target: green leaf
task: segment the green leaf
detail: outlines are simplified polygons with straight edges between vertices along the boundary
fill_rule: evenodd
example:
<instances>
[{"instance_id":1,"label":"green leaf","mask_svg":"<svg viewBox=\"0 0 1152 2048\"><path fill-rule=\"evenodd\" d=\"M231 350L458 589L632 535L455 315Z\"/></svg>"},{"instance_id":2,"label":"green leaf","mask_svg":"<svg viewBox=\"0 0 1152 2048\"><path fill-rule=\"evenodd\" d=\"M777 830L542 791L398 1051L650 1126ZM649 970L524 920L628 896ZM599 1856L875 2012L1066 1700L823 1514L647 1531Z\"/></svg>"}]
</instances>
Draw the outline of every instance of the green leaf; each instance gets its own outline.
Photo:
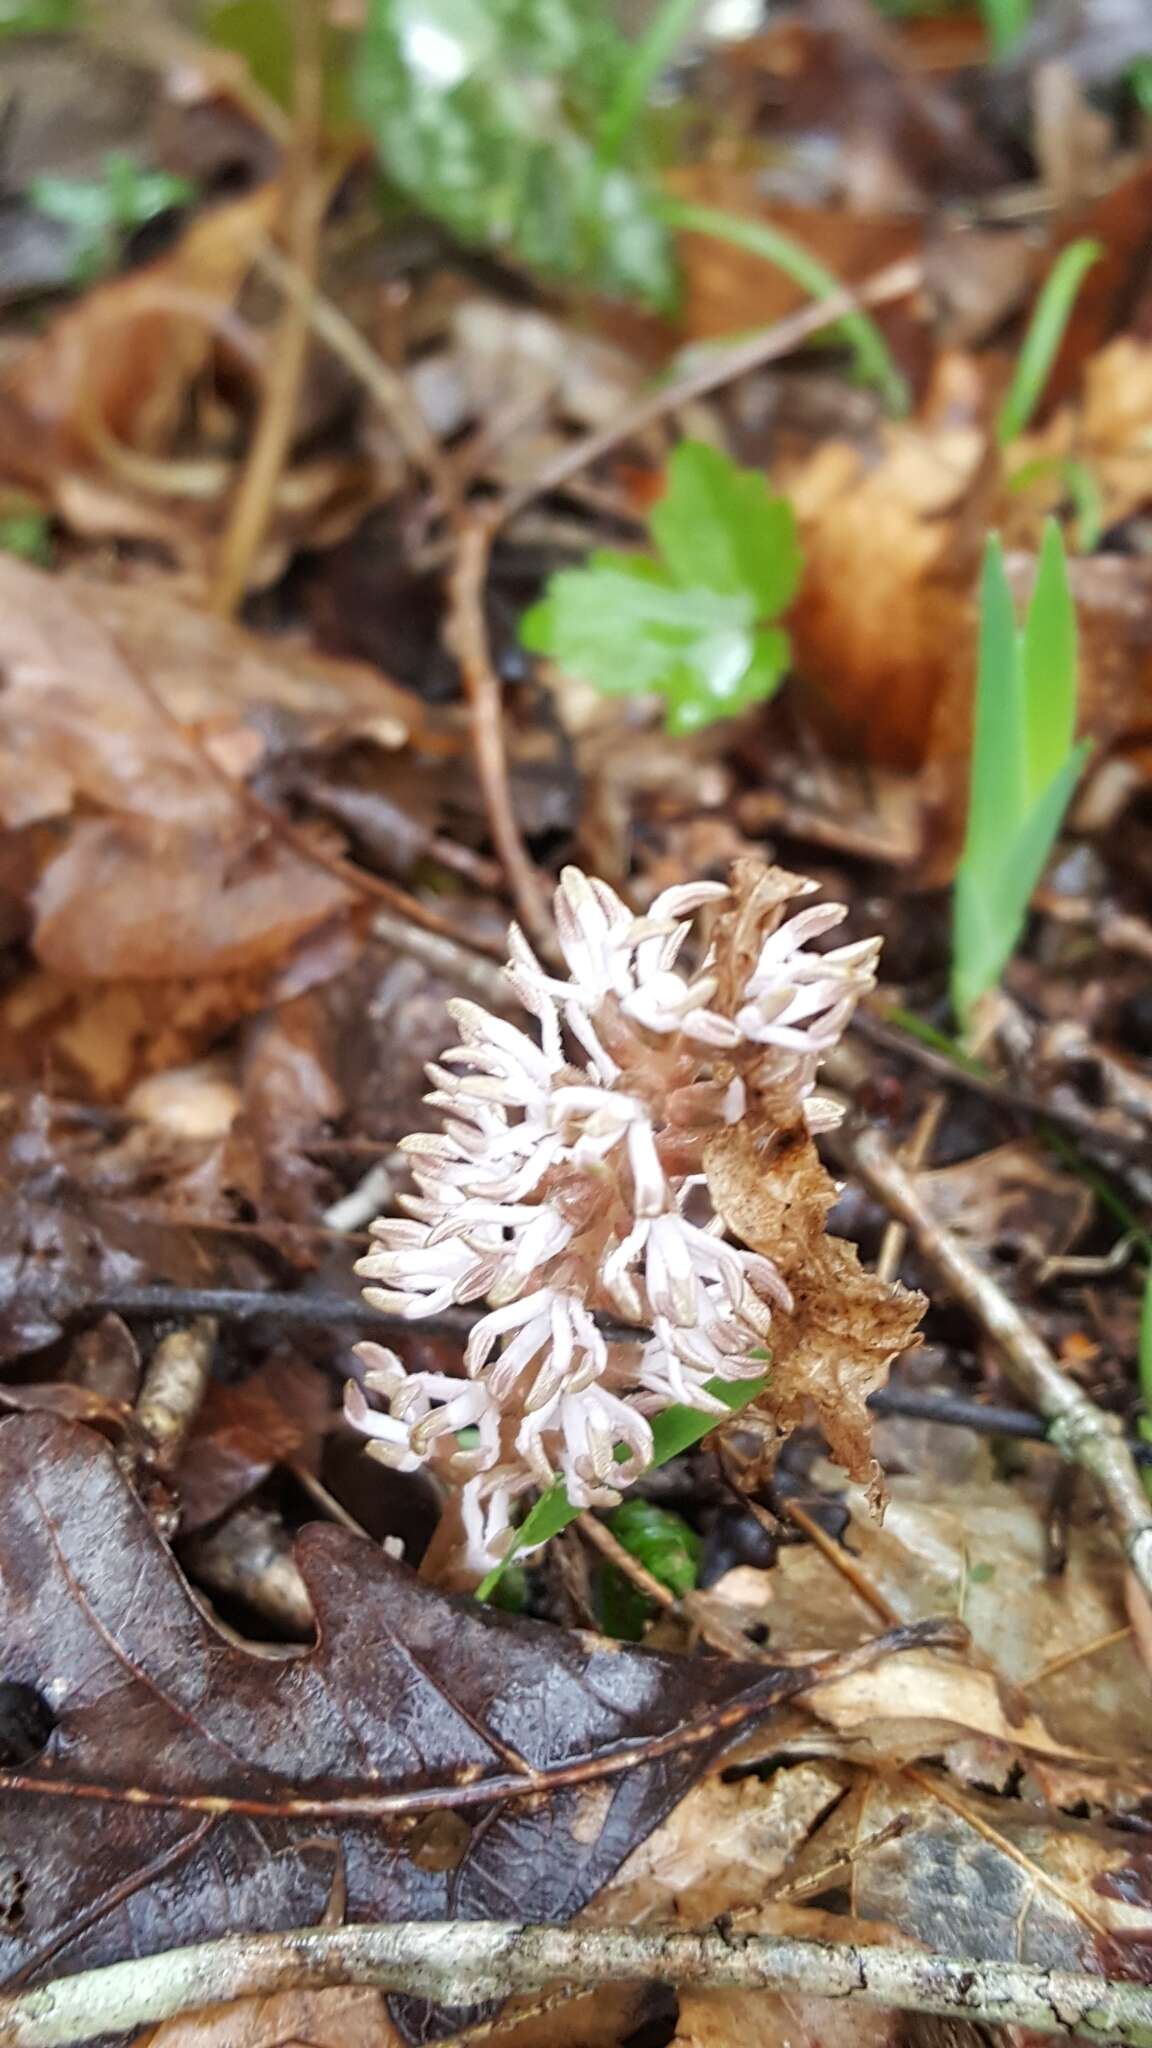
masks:
<instances>
[{"instance_id":1,"label":"green leaf","mask_svg":"<svg viewBox=\"0 0 1152 2048\"><path fill-rule=\"evenodd\" d=\"M607 1525L623 1548L679 1598L696 1586L703 1549L702 1539L680 1516L638 1496L626 1500L606 1517Z\"/></svg>"},{"instance_id":2,"label":"green leaf","mask_svg":"<svg viewBox=\"0 0 1152 2048\"><path fill-rule=\"evenodd\" d=\"M195 195L195 188L185 179L162 170L146 169L121 151L106 156L101 177L95 181L45 175L29 181L28 196L38 210L72 228L76 239L71 261L77 279L86 280L115 261L119 238L170 208L188 203Z\"/></svg>"},{"instance_id":3,"label":"green leaf","mask_svg":"<svg viewBox=\"0 0 1152 2048\"><path fill-rule=\"evenodd\" d=\"M51 561L50 522L45 514L32 510L0 516L0 550L46 567Z\"/></svg>"},{"instance_id":4,"label":"green leaf","mask_svg":"<svg viewBox=\"0 0 1152 2048\"><path fill-rule=\"evenodd\" d=\"M998 535L988 538L981 585L977 683L969 810L963 861L980 869L995 863L1006 834L1013 832L1024 811L1027 791L1023 673L1016 619Z\"/></svg>"},{"instance_id":5,"label":"green leaf","mask_svg":"<svg viewBox=\"0 0 1152 2048\"><path fill-rule=\"evenodd\" d=\"M562 1481L558 1481L537 1500L522 1523L506 1555L478 1586L476 1598L487 1600L518 1552L524 1547L541 1545L574 1521L580 1511L571 1505ZM661 1466L696 1443L726 1418L674 1403L653 1419L654 1466ZM732 1383L715 1379L707 1383L707 1389L733 1414L750 1404L768 1383L767 1376Z\"/></svg>"},{"instance_id":6,"label":"green leaf","mask_svg":"<svg viewBox=\"0 0 1152 2048\"><path fill-rule=\"evenodd\" d=\"M79 13L78 0L0 0L0 40L10 36L63 32L77 27Z\"/></svg>"},{"instance_id":7,"label":"green leaf","mask_svg":"<svg viewBox=\"0 0 1152 2048\"><path fill-rule=\"evenodd\" d=\"M965 1024L977 999L997 981L1021 936L1030 903L1088 750L1073 747L1077 689L1077 632L1060 531L1051 520L1046 529L1024 633L1018 632L998 535L989 536L980 593L979 655L967 829L954 889L952 1000L958 1018Z\"/></svg>"},{"instance_id":8,"label":"green leaf","mask_svg":"<svg viewBox=\"0 0 1152 2048\"><path fill-rule=\"evenodd\" d=\"M978 865L965 858L957 872L954 897L953 1003L958 1015L966 1019L978 997L995 984L1016 947L1024 927L1031 898L1045 865L1090 747L1085 743L1068 756L1058 774L1012 835L1007 828L998 858Z\"/></svg>"},{"instance_id":9,"label":"green leaf","mask_svg":"<svg viewBox=\"0 0 1152 2048\"><path fill-rule=\"evenodd\" d=\"M534 269L667 308L675 299L676 278L671 243L654 184L622 162L601 160L596 139L604 108L622 90L634 50L616 29L604 0L369 0L357 67L359 99L386 173L425 211L439 218L464 242L509 252Z\"/></svg>"},{"instance_id":10,"label":"green leaf","mask_svg":"<svg viewBox=\"0 0 1152 2048\"><path fill-rule=\"evenodd\" d=\"M783 272L817 301L841 295L844 283L801 243L769 222L668 198L664 206L665 217L676 227L721 239L759 256ZM876 322L864 310L853 308L834 323L855 354L857 372L863 382L877 385L891 411L904 414L909 408L909 389Z\"/></svg>"},{"instance_id":11,"label":"green leaf","mask_svg":"<svg viewBox=\"0 0 1152 2048\"><path fill-rule=\"evenodd\" d=\"M1046 522L1033 592L1022 641L1029 795L1035 800L1057 775L1074 742L1077 702L1078 643L1076 615L1069 584L1064 549L1058 525L1051 518Z\"/></svg>"},{"instance_id":12,"label":"green leaf","mask_svg":"<svg viewBox=\"0 0 1152 2048\"><path fill-rule=\"evenodd\" d=\"M1071 316L1074 303L1086 273L1104 253L1102 244L1084 237L1066 246L1058 255L1039 292L1029 326L1022 343L1013 378L999 416L997 431L1001 444L1006 444L1025 430L1038 404Z\"/></svg>"},{"instance_id":13,"label":"green leaf","mask_svg":"<svg viewBox=\"0 0 1152 2048\"><path fill-rule=\"evenodd\" d=\"M786 671L790 648L784 632L764 622L791 600L801 570L794 515L786 500L773 497L759 473L742 471L718 451L690 441L679 446L669 465L669 486L650 519L663 561L601 550L582 568L559 571L550 579L545 595L521 620L521 638L529 651L554 657L567 671L610 695L660 695L665 699L668 730L682 736L772 695Z\"/></svg>"},{"instance_id":14,"label":"green leaf","mask_svg":"<svg viewBox=\"0 0 1152 2048\"><path fill-rule=\"evenodd\" d=\"M774 496L761 473L736 467L727 455L703 442L686 441L679 444L668 463L666 491L651 511L649 525L654 539L673 577L684 586L749 596L758 617L774 617L785 609L795 594L802 566L794 516L787 500Z\"/></svg>"}]
</instances>

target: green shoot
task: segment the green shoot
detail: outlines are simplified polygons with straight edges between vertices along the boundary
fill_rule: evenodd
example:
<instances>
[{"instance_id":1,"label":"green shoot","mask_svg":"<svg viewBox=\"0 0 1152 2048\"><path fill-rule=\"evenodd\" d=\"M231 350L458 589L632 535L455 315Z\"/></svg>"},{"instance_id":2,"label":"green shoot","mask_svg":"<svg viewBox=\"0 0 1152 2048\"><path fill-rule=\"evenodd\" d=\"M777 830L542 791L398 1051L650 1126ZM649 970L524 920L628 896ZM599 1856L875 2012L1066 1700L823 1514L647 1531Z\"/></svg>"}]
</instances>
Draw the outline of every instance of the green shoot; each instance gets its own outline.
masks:
<instances>
[{"instance_id":1,"label":"green shoot","mask_svg":"<svg viewBox=\"0 0 1152 2048\"><path fill-rule=\"evenodd\" d=\"M46 515L34 509L0 515L0 550L41 566L47 566L51 560L50 523Z\"/></svg>"},{"instance_id":2,"label":"green shoot","mask_svg":"<svg viewBox=\"0 0 1152 2048\"><path fill-rule=\"evenodd\" d=\"M142 169L133 158L119 151L106 156L102 175L97 181L45 175L30 181L29 198L39 211L73 228L75 242L71 263L76 281L84 282L112 266L121 236L169 209L189 202L194 196L194 187L186 180L164 171Z\"/></svg>"},{"instance_id":3,"label":"green shoot","mask_svg":"<svg viewBox=\"0 0 1152 2048\"><path fill-rule=\"evenodd\" d=\"M696 15L699 0L662 0L627 60L600 123L596 143L596 155L602 169L618 162L628 139L636 127L647 105L649 94Z\"/></svg>"},{"instance_id":4,"label":"green shoot","mask_svg":"<svg viewBox=\"0 0 1152 2048\"><path fill-rule=\"evenodd\" d=\"M1079 553L1092 553L1099 545L1103 530L1103 502L1097 479L1087 463L1074 456L1039 457L1026 464L1008 479L1008 488L1014 492L1021 492L1050 477L1059 480L1076 516L1076 542Z\"/></svg>"},{"instance_id":5,"label":"green shoot","mask_svg":"<svg viewBox=\"0 0 1152 2048\"><path fill-rule=\"evenodd\" d=\"M679 1599L692 1590L697 1582L703 1546L701 1538L680 1516L635 1495L627 1499L606 1518L610 1532L631 1556ZM602 1624L607 1633L619 1639L640 1641L656 1604L613 1564L605 1563L600 1574L600 1601Z\"/></svg>"},{"instance_id":6,"label":"green shoot","mask_svg":"<svg viewBox=\"0 0 1152 2048\"><path fill-rule=\"evenodd\" d=\"M979 657L967 831L954 891L952 998L958 1020L967 1028L976 1000L997 982L1021 935L1031 897L1052 848L1088 748L1074 745L1077 690L1077 633L1062 540L1055 521L1047 522L1034 589L1023 631L1018 630L998 535L989 538L981 587Z\"/></svg>"},{"instance_id":7,"label":"green shoot","mask_svg":"<svg viewBox=\"0 0 1152 2048\"><path fill-rule=\"evenodd\" d=\"M1140 1349L1136 1355L1136 1367L1140 1376L1140 1400L1144 1405L1144 1413L1138 1422L1138 1429L1146 1444L1152 1444L1152 1266L1150 1266L1144 1287L1144 1304L1140 1310ZM1140 1473L1148 1499L1152 1500L1152 1466L1141 1464Z\"/></svg>"},{"instance_id":8,"label":"green shoot","mask_svg":"<svg viewBox=\"0 0 1152 2048\"><path fill-rule=\"evenodd\" d=\"M579 1511L570 1504L563 1482L558 1480L537 1500L522 1523L506 1555L478 1586L476 1598L487 1601L518 1551L526 1546L537 1547L575 1521ZM662 1466L703 1438L725 1418L676 1404L652 1418L654 1452L652 1466ZM713 1380L708 1383L708 1391L722 1401L731 1413L739 1412L762 1392L767 1382L766 1377L736 1382Z\"/></svg>"},{"instance_id":9,"label":"green shoot","mask_svg":"<svg viewBox=\"0 0 1152 2048\"><path fill-rule=\"evenodd\" d=\"M0 0L0 40L12 36L60 32L75 28L77 19L77 0Z\"/></svg>"},{"instance_id":10,"label":"green shoot","mask_svg":"<svg viewBox=\"0 0 1152 2048\"><path fill-rule=\"evenodd\" d=\"M521 621L522 642L608 694L658 694L665 699L668 731L683 735L771 696L783 677L790 652L786 634L772 624L794 596L801 566L793 513L787 501L773 496L760 473L738 469L725 455L702 443L684 442L669 462L667 491L650 514L651 533L661 560L598 549L584 567L558 571L550 579L544 596Z\"/></svg>"},{"instance_id":11,"label":"green shoot","mask_svg":"<svg viewBox=\"0 0 1152 2048\"><path fill-rule=\"evenodd\" d=\"M671 200L665 203L665 216L674 227L715 237L742 248L774 265L818 301L840 295L844 283L802 244L767 222L746 218L718 209ZM858 307L842 315L836 324L853 350L857 371L862 381L877 385L888 408L897 413L907 412L909 400L908 388L875 321Z\"/></svg>"},{"instance_id":12,"label":"green shoot","mask_svg":"<svg viewBox=\"0 0 1152 2048\"><path fill-rule=\"evenodd\" d=\"M1104 253L1101 243L1083 237L1063 249L1052 266L1039 293L1008 392L996 426L1001 445L1007 444L1026 429L1039 403L1068 324L1079 289L1087 273Z\"/></svg>"},{"instance_id":13,"label":"green shoot","mask_svg":"<svg viewBox=\"0 0 1152 2048\"><path fill-rule=\"evenodd\" d=\"M980 0L981 10L993 57L998 60L1004 57L1024 32L1031 18L1033 0Z\"/></svg>"}]
</instances>

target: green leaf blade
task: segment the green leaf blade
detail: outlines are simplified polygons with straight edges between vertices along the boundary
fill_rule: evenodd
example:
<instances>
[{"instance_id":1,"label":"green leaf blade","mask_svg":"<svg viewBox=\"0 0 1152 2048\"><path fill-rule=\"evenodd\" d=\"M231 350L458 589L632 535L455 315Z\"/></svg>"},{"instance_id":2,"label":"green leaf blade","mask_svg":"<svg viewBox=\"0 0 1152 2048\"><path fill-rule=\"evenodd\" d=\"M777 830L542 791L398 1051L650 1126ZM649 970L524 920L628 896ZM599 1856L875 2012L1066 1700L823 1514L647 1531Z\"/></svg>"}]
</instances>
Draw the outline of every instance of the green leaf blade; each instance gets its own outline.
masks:
<instances>
[{"instance_id":1,"label":"green leaf blade","mask_svg":"<svg viewBox=\"0 0 1152 2048\"><path fill-rule=\"evenodd\" d=\"M580 1511L571 1505L562 1481L558 1481L537 1500L522 1523L506 1555L478 1586L475 1598L487 1601L512 1560L522 1549L539 1547L575 1520ZM697 1442L727 1418L674 1403L653 1419L654 1467L665 1464ZM767 1385L767 1375L756 1379L731 1382L712 1379L706 1389L734 1415L751 1403Z\"/></svg>"},{"instance_id":2,"label":"green leaf blade","mask_svg":"<svg viewBox=\"0 0 1152 2048\"><path fill-rule=\"evenodd\" d=\"M1077 704L1078 647L1076 614L1070 588L1062 538L1056 521L1049 519L1045 526L1034 588L1023 635L1022 650L1025 706L1027 778L1032 801L1051 783L1066 759L1074 739Z\"/></svg>"}]
</instances>

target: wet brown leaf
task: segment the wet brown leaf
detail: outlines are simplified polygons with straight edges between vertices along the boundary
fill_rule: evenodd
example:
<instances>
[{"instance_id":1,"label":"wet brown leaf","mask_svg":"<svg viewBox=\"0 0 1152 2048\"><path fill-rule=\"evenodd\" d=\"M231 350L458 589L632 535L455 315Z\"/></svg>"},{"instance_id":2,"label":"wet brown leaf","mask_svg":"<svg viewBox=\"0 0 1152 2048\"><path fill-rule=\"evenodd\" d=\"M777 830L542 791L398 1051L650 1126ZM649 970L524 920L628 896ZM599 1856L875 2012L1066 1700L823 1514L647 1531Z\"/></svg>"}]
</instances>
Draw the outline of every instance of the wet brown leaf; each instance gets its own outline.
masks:
<instances>
[{"instance_id":1,"label":"wet brown leaf","mask_svg":"<svg viewBox=\"0 0 1152 2048\"><path fill-rule=\"evenodd\" d=\"M869 1393L884 1381L892 1358L916 1343L924 1298L878 1279L862 1267L855 1246L826 1234L825 1224L837 1191L805 1129L777 1132L737 1124L710 1141L704 1156L712 1201L734 1235L775 1262L793 1295L792 1312L773 1309L769 1384L760 1402L783 1429L794 1427L814 1411L834 1457L879 1496L881 1476L872 1456L872 1421L866 1405Z\"/></svg>"},{"instance_id":2,"label":"wet brown leaf","mask_svg":"<svg viewBox=\"0 0 1152 2048\"><path fill-rule=\"evenodd\" d=\"M1037 1145L1019 1140L950 1166L917 1175L918 1184L936 1220L965 1241L977 1261L1002 1274L1005 1266L1025 1262L1029 1267L1066 1252L1087 1226L1094 1208L1094 1194L1079 1176L1059 1170Z\"/></svg>"},{"instance_id":3,"label":"wet brown leaf","mask_svg":"<svg viewBox=\"0 0 1152 2048\"><path fill-rule=\"evenodd\" d=\"M306 1530L297 1553L319 1624L316 1648L283 1660L239 1649L208 1623L106 1447L88 1431L43 1416L0 1423L0 1603L6 1680L41 1697L54 1729L26 1777L0 1774L5 1850L27 1875L23 1920L0 1935L0 1970L25 1980L228 1931L313 1924L323 1915L338 1854L351 1919L522 1916L563 1920L580 1909L746 1721L801 1691L813 1669L659 1657L538 1623L515 1621L433 1591L366 1541L327 1525ZM453 1788L498 1779L504 1798L461 1810L454 1866L416 1854L412 1823L447 1806ZM59 1795L78 1782L109 1786L96 1836L87 1800ZM387 1816L343 1804L388 1795L406 1809ZM531 1770L533 1794L526 1804L508 1793Z\"/></svg>"},{"instance_id":4,"label":"wet brown leaf","mask_svg":"<svg viewBox=\"0 0 1152 2048\"><path fill-rule=\"evenodd\" d=\"M216 1520L254 1491L276 1465L291 1462L311 1463L331 1413L331 1383L326 1374L291 1354L268 1361L239 1386L210 1385L176 1477L181 1507L181 1533L186 1535Z\"/></svg>"},{"instance_id":5,"label":"wet brown leaf","mask_svg":"<svg viewBox=\"0 0 1152 2048\"><path fill-rule=\"evenodd\" d=\"M275 222L279 201L276 185L267 184L241 198L202 213L191 222L175 247L153 263L95 287L57 317L45 334L29 345L0 384L0 418L4 423L4 471L12 479L50 489L61 474L92 459L94 431L149 453L166 446L188 388L209 359L218 326L249 269L258 244Z\"/></svg>"}]
</instances>

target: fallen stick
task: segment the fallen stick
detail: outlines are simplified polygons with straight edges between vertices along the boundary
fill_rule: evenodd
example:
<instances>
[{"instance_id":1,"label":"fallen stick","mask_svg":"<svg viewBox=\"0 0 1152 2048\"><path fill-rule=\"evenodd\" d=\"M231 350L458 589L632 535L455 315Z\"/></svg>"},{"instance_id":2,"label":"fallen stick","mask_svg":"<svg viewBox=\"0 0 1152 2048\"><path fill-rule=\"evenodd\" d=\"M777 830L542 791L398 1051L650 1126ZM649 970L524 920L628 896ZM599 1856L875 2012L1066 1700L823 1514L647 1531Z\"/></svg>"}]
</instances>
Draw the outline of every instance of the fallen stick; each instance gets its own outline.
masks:
<instances>
[{"instance_id":1,"label":"fallen stick","mask_svg":"<svg viewBox=\"0 0 1152 2048\"><path fill-rule=\"evenodd\" d=\"M569 1990L634 1980L822 1998L866 2006L935 2014L1141 2048L1152 2042L1152 1990L1144 1985L1009 1963L945 1957L905 1948L832 1944L719 1930L702 1933L630 1929L569 1928L479 1921L360 1926L229 1937L64 1977L49 1986L0 1996L0 2048L60 2048L166 2020L197 2006L323 1986L361 1985L418 1995L446 2006L469 2006L561 1983Z\"/></svg>"},{"instance_id":2,"label":"fallen stick","mask_svg":"<svg viewBox=\"0 0 1152 2048\"><path fill-rule=\"evenodd\" d=\"M933 1218L915 1181L877 1130L862 1125L843 1131L836 1149L861 1181L891 1214L905 1225L918 1251L953 1296L969 1310L998 1348L1011 1382L1048 1422L1047 1441L1093 1476L1134 1574L1145 1594L1152 1598L1152 1512L1119 1418L1102 1411L1063 1370L1045 1343L994 1278L975 1261L956 1236Z\"/></svg>"}]
</instances>

